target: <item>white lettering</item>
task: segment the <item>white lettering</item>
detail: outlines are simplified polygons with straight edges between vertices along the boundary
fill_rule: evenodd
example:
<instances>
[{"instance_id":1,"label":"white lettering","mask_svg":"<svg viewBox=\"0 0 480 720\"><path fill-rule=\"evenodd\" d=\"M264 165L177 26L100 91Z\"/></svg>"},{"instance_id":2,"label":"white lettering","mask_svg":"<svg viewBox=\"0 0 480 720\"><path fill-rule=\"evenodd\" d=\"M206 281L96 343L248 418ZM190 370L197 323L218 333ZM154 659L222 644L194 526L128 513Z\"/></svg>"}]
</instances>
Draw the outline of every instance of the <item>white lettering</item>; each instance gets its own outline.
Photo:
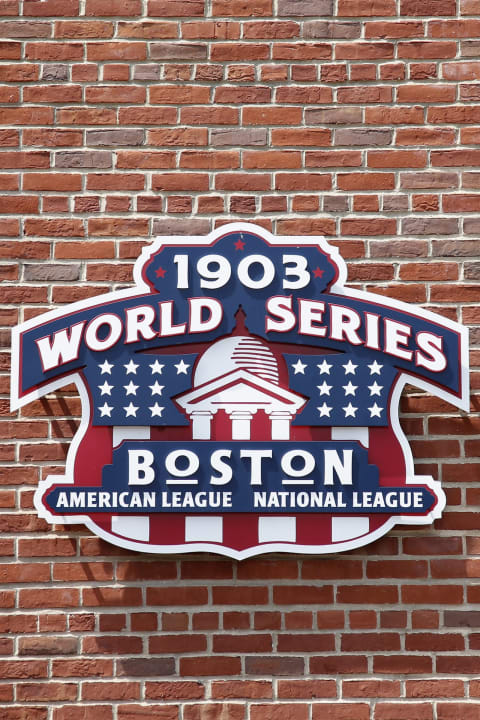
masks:
<instances>
[{"instance_id":1,"label":"white lettering","mask_svg":"<svg viewBox=\"0 0 480 720\"><path fill-rule=\"evenodd\" d=\"M416 353L416 364L433 372L441 372L447 367L447 361L443 351L443 341L442 337L433 334L429 332L419 332L416 336L416 343L420 349Z\"/></svg>"},{"instance_id":2,"label":"white lettering","mask_svg":"<svg viewBox=\"0 0 480 720\"><path fill-rule=\"evenodd\" d=\"M353 450L351 449L342 450L343 460L340 459L338 451L333 449L328 449L324 451L325 470L324 471L324 485L334 485L333 473L334 469L339 480L342 485L351 485L353 481L352 472L352 464Z\"/></svg>"},{"instance_id":3,"label":"white lettering","mask_svg":"<svg viewBox=\"0 0 480 720\"><path fill-rule=\"evenodd\" d=\"M50 370L58 366L72 361L77 359L85 321L75 324L68 328L56 332L51 336L47 336L37 340L36 341L40 354L42 365L44 371Z\"/></svg>"},{"instance_id":4,"label":"white lettering","mask_svg":"<svg viewBox=\"0 0 480 720\"><path fill-rule=\"evenodd\" d=\"M320 326L314 323L321 323L325 307L325 303L318 301L313 301L301 299L299 301L299 315L300 321L299 332L307 335L325 337L328 329L324 326Z\"/></svg>"},{"instance_id":5,"label":"white lettering","mask_svg":"<svg viewBox=\"0 0 480 720\"><path fill-rule=\"evenodd\" d=\"M272 458L273 454L272 450L240 450L240 458L245 458L250 460L250 485L262 485L262 460Z\"/></svg>"},{"instance_id":6,"label":"white lettering","mask_svg":"<svg viewBox=\"0 0 480 720\"><path fill-rule=\"evenodd\" d=\"M213 298L193 298L189 300L190 308L189 332L194 333L207 332L212 330L219 326L223 317L223 309L221 303L217 300ZM203 311L208 310L209 316L207 319L203 319Z\"/></svg>"},{"instance_id":7,"label":"white lettering","mask_svg":"<svg viewBox=\"0 0 480 720\"><path fill-rule=\"evenodd\" d=\"M412 329L411 327L403 323L386 318L385 321L385 352L405 360L411 360L413 355L412 351L403 349L399 346L406 346L411 335Z\"/></svg>"},{"instance_id":8,"label":"white lettering","mask_svg":"<svg viewBox=\"0 0 480 720\"><path fill-rule=\"evenodd\" d=\"M213 452L210 460L212 469L220 473L220 476L211 475L210 480L210 485L224 485L230 482L233 474L232 469L222 458L231 458L232 450L221 449Z\"/></svg>"},{"instance_id":9,"label":"white lettering","mask_svg":"<svg viewBox=\"0 0 480 720\"><path fill-rule=\"evenodd\" d=\"M152 467L154 460L154 456L152 452L148 450L128 450L128 485L147 485L152 483L155 478L155 473Z\"/></svg>"},{"instance_id":10,"label":"white lettering","mask_svg":"<svg viewBox=\"0 0 480 720\"><path fill-rule=\"evenodd\" d=\"M266 318L266 332L274 331L277 332L288 332L294 328L296 324L296 317L292 310L292 306L293 298L291 297L274 296L274 297L269 298L266 304L266 310L280 320L276 320L267 315Z\"/></svg>"},{"instance_id":11,"label":"white lettering","mask_svg":"<svg viewBox=\"0 0 480 720\"><path fill-rule=\"evenodd\" d=\"M150 340L158 335L151 327L155 320L155 311L153 307L149 306L139 306L141 307L130 308L126 309L126 334L125 343L138 342L140 338Z\"/></svg>"}]
</instances>

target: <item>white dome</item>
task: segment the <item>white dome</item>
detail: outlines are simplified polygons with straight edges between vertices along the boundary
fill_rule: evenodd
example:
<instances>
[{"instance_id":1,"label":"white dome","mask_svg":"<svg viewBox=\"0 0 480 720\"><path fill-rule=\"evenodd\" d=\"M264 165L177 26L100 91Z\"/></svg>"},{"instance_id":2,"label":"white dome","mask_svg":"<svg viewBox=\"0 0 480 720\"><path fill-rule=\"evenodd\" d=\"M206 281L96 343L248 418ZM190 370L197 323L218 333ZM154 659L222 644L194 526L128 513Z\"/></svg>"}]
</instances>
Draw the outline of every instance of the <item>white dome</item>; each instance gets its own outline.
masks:
<instances>
[{"instance_id":1,"label":"white dome","mask_svg":"<svg viewBox=\"0 0 480 720\"><path fill-rule=\"evenodd\" d=\"M267 345L255 337L238 335L222 339L211 345L200 358L194 374L194 387L198 386L238 369L243 369L268 381L279 385L278 365L274 355Z\"/></svg>"}]
</instances>

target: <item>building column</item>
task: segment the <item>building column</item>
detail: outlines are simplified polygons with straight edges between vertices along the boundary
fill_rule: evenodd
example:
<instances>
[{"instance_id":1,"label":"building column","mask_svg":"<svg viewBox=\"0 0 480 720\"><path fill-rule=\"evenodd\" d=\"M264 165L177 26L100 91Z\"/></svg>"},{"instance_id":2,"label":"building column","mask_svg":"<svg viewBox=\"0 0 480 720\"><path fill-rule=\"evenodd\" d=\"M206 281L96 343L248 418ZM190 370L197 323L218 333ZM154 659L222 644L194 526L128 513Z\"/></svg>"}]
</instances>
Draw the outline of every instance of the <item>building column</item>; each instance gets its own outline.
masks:
<instances>
[{"instance_id":1,"label":"building column","mask_svg":"<svg viewBox=\"0 0 480 720\"><path fill-rule=\"evenodd\" d=\"M195 411L191 413L190 417L192 421L192 438L195 440L207 440L211 439L211 422L213 415L210 411Z\"/></svg>"},{"instance_id":2,"label":"building column","mask_svg":"<svg viewBox=\"0 0 480 720\"><path fill-rule=\"evenodd\" d=\"M270 413L271 429L271 436L272 440L290 440L290 426L292 418L291 414L285 411L273 411Z\"/></svg>"},{"instance_id":3,"label":"building column","mask_svg":"<svg viewBox=\"0 0 480 720\"><path fill-rule=\"evenodd\" d=\"M232 422L232 440L250 440L250 428L253 415L251 412L243 410L236 410L228 413Z\"/></svg>"}]
</instances>

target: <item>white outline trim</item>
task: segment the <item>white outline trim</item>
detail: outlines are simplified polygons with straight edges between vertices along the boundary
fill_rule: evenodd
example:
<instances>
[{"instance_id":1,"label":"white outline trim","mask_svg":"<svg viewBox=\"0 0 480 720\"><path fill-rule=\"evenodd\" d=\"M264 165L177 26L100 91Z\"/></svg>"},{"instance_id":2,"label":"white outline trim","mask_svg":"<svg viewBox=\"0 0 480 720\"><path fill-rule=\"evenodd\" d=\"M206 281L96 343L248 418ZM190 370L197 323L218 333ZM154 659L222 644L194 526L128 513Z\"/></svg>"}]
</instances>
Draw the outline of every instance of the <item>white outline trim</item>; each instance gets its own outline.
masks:
<instances>
[{"instance_id":1,"label":"white outline trim","mask_svg":"<svg viewBox=\"0 0 480 720\"><path fill-rule=\"evenodd\" d=\"M71 442L67 456L65 476L50 475L39 483L34 496L34 503L39 516L52 523L75 524L82 523L98 536L114 545L143 552L166 554L170 553L209 552L225 555L238 560L269 552L283 552L311 554L331 553L353 549L374 541L384 535L397 524L416 525L429 524L441 516L446 500L441 484L430 476L415 476L413 458L409 443L400 426L398 415L392 408L397 408L403 388L407 382L427 391L465 411L469 411L469 379L468 328L422 308L393 299L385 300L379 295L344 287L347 277L347 266L338 249L321 236L274 236L267 230L252 223L235 222L221 226L205 236L160 236L142 250L134 265L133 277L135 285L130 288L79 301L28 320L12 329L11 402L11 412L71 382L76 382L83 407L80 425ZM457 333L459 341L461 371L460 376L462 393L460 397L405 371L401 373L394 386L389 402L391 426L401 446L406 464L406 484L423 484L431 488L439 498L436 507L425 516L393 515L377 530L349 541L318 546L289 543L268 543L238 551L213 543L192 543L177 545L155 545L126 539L104 530L87 516L77 515L60 516L51 514L41 502L45 492L54 484L74 484L73 471L76 453L89 425L90 407L88 392L80 373L76 371L45 384L19 398L19 362L20 340L24 332L70 314L100 305L149 293L150 287L142 278L143 267L162 246L212 246L220 237L233 232L254 233L271 245L311 246L318 245L323 252L332 258L338 269L338 278L328 291L332 294L348 297L390 308L427 320Z\"/></svg>"}]
</instances>

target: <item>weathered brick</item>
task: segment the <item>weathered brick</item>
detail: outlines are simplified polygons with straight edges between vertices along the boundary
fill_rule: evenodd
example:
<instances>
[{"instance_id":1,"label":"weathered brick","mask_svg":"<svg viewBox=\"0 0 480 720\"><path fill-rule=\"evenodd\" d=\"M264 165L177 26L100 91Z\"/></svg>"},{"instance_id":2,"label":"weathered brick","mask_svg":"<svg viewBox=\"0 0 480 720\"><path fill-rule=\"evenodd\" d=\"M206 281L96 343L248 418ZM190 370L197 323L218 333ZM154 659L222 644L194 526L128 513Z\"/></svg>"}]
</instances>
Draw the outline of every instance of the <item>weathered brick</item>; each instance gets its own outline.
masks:
<instances>
[{"instance_id":1,"label":"weathered brick","mask_svg":"<svg viewBox=\"0 0 480 720\"><path fill-rule=\"evenodd\" d=\"M108 168L112 166L112 154L106 151L84 151L79 150L75 151L64 151L55 153L55 167L64 168Z\"/></svg>"},{"instance_id":2,"label":"weathered brick","mask_svg":"<svg viewBox=\"0 0 480 720\"><path fill-rule=\"evenodd\" d=\"M355 129L340 128L335 130L335 145L358 146L381 146L390 145L393 134L391 130L385 129L368 128L366 129L361 128Z\"/></svg>"},{"instance_id":3,"label":"weathered brick","mask_svg":"<svg viewBox=\"0 0 480 720\"><path fill-rule=\"evenodd\" d=\"M278 9L279 16L307 17L328 16L332 14L333 4L331 0L279 0Z\"/></svg>"},{"instance_id":4,"label":"weathered brick","mask_svg":"<svg viewBox=\"0 0 480 720\"><path fill-rule=\"evenodd\" d=\"M342 108L307 109L305 112L305 118L307 123L312 125L335 124L354 124L362 122L363 115L363 111L361 107L346 107Z\"/></svg>"},{"instance_id":5,"label":"weathered brick","mask_svg":"<svg viewBox=\"0 0 480 720\"><path fill-rule=\"evenodd\" d=\"M144 140L144 131L141 129L108 129L106 130L87 130L86 135L86 141L89 146L134 146L141 145Z\"/></svg>"},{"instance_id":6,"label":"weathered brick","mask_svg":"<svg viewBox=\"0 0 480 720\"><path fill-rule=\"evenodd\" d=\"M267 141L267 131L262 128L238 129L234 130L221 128L215 128L210 131L210 140L213 146L227 146L231 145L236 147L239 146L266 145Z\"/></svg>"}]
</instances>

